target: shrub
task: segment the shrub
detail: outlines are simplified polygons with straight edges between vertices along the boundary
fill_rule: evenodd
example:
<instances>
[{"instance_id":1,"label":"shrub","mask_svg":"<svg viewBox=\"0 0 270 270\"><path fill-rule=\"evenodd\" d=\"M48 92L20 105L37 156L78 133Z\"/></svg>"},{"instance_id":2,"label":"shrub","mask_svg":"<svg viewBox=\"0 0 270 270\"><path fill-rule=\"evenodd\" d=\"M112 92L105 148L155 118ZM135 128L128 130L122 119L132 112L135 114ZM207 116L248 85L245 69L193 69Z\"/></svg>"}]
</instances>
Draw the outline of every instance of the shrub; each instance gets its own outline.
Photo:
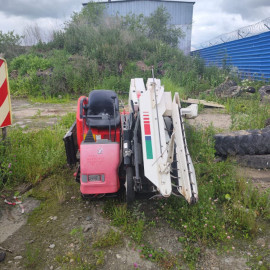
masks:
<instances>
[{"instance_id":1,"label":"shrub","mask_svg":"<svg viewBox=\"0 0 270 270\"><path fill-rule=\"evenodd\" d=\"M19 56L12 60L9 66L9 70L17 70L19 76L23 76L27 74L30 75L30 73L34 71L35 72L39 70L45 70L49 68L52 64L50 60L33 54L24 54Z\"/></svg>"},{"instance_id":2,"label":"shrub","mask_svg":"<svg viewBox=\"0 0 270 270\"><path fill-rule=\"evenodd\" d=\"M170 17L164 8L160 8L148 17L128 15L124 18L103 16L104 5L91 3L79 13L74 13L70 20L65 24L65 29L54 33L54 39L47 44L42 43L34 46L31 53L18 57L11 62L10 71L18 70L18 78L11 79L12 93L16 95L22 95L43 96L47 98L59 95L88 93L91 89L98 87L124 91L128 91L130 79L139 76L144 78L151 77L150 72L143 72L136 67L136 61L144 61L147 66L155 66L155 76L161 78L165 75L178 87L184 86L186 96L199 94L198 92L215 86L223 80L223 71L213 67L205 67L203 61L196 57L185 56L176 46L178 41L182 34L179 29L175 29L168 24ZM49 76L37 76L36 71L51 68L52 72Z\"/></svg>"},{"instance_id":3,"label":"shrub","mask_svg":"<svg viewBox=\"0 0 270 270\"><path fill-rule=\"evenodd\" d=\"M160 41L172 46L173 47L177 47L179 39L184 36L183 32L178 27L178 29L173 27L169 25L170 16L171 15L167 12L165 7L158 7L149 17L145 19L147 36L150 39L155 39L160 40Z\"/></svg>"},{"instance_id":4,"label":"shrub","mask_svg":"<svg viewBox=\"0 0 270 270\"><path fill-rule=\"evenodd\" d=\"M22 37L16 34L14 34L14 31L10 31L7 33L3 33L0 29L0 53L3 54L4 57L9 60L24 52L24 49L20 46Z\"/></svg>"}]
</instances>

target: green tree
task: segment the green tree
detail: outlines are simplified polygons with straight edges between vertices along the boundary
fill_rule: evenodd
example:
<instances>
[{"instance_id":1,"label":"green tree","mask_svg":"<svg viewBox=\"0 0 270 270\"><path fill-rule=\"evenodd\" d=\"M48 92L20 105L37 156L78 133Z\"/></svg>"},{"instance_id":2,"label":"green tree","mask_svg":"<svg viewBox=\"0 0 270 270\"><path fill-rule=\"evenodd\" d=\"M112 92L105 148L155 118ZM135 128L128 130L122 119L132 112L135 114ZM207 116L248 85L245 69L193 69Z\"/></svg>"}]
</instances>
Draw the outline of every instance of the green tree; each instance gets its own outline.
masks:
<instances>
[{"instance_id":1,"label":"green tree","mask_svg":"<svg viewBox=\"0 0 270 270\"><path fill-rule=\"evenodd\" d=\"M147 34L148 38L152 39L156 39L161 41L172 46L172 47L176 47L178 44L178 39L182 38L184 35L181 29L173 26L169 24L169 22L171 17L170 15L164 7L158 7L155 12L145 19L145 21L147 28Z\"/></svg>"},{"instance_id":2,"label":"green tree","mask_svg":"<svg viewBox=\"0 0 270 270\"><path fill-rule=\"evenodd\" d=\"M0 33L0 52L5 58L10 59L22 53L24 49L20 46L22 37L17 34L14 34L14 31L10 31L7 33L3 33L1 30Z\"/></svg>"}]
</instances>

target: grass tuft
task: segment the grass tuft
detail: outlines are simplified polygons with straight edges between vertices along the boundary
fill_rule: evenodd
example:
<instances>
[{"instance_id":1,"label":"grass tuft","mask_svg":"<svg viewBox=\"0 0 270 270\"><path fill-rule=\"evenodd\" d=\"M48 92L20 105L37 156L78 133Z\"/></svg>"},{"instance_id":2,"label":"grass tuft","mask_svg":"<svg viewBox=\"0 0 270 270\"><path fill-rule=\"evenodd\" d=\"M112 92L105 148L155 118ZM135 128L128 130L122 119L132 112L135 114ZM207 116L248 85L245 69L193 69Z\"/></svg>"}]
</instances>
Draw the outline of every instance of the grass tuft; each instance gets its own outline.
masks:
<instances>
[{"instance_id":1,"label":"grass tuft","mask_svg":"<svg viewBox=\"0 0 270 270\"><path fill-rule=\"evenodd\" d=\"M111 229L104 235L99 235L97 236L97 240L92 244L93 248L103 248L115 246L121 244L123 240L122 237L121 233L115 231Z\"/></svg>"}]
</instances>

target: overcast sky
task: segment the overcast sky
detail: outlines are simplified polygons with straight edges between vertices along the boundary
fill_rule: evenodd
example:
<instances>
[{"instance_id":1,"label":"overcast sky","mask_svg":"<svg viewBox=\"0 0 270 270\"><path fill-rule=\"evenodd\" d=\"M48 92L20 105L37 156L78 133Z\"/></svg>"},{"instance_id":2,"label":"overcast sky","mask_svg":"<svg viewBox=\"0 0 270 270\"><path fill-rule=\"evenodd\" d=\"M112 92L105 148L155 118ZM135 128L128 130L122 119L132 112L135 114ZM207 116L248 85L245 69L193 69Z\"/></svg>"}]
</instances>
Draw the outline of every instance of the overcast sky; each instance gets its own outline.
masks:
<instances>
[{"instance_id":1,"label":"overcast sky","mask_svg":"<svg viewBox=\"0 0 270 270\"><path fill-rule=\"evenodd\" d=\"M237 29L260 21L270 16L270 0L197 0L194 6L192 36L192 47L195 48L201 43L211 39L221 34L230 32ZM73 11L80 11L82 2L88 1L76 0L0 0L0 30L4 32L15 30L16 33L23 34L26 28L30 25L37 25L43 29L44 37L49 36L52 30L58 29L63 26L64 21L68 20Z\"/></svg>"}]
</instances>

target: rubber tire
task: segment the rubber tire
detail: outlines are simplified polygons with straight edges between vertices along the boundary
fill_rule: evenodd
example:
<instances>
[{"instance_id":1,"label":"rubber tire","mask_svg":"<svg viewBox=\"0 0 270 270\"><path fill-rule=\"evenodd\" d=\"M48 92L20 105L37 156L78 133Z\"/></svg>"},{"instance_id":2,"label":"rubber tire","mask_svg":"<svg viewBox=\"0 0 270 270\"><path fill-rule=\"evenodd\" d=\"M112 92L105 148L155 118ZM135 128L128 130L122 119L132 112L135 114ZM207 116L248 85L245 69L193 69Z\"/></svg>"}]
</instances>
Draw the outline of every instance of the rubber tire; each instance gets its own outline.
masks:
<instances>
[{"instance_id":1,"label":"rubber tire","mask_svg":"<svg viewBox=\"0 0 270 270\"><path fill-rule=\"evenodd\" d=\"M270 169L270 155L245 155L243 156L236 156L236 162L242 166L257 169Z\"/></svg>"},{"instance_id":2,"label":"rubber tire","mask_svg":"<svg viewBox=\"0 0 270 270\"><path fill-rule=\"evenodd\" d=\"M1 251L0 254L0 262L4 261L6 256L6 253Z\"/></svg>"},{"instance_id":3,"label":"rubber tire","mask_svg":"<svg viewBox=\"0 0 270 270\"><path fill-rule=\"evenodd\" d=\"M134 176L133 169L132 167L127 167L126 172L126 201L127 205L130 205L134 202L135 198L134 182L133 177Z\"/></svg>"},{"instance_id":4,"label":"rubber tire","mask_svg":"<svg viewBox=\"0 0 270 270\"><path fill-rule=\"evenodd\" d=\"M85 195L81 193L81 198L84 202L85 201L88 199Z\"/></svg>"},{"instance_id":5,"label":"rubber tire","mask_svg":"<svg viewBox=\"0 0 270 270\"><path fill-rule=\"evenodd\" d=\"M245 131L245 130L233 132L222 134L217 134L214 136L215 140L215 144L216 154L223 156L232 155L263 155L270 154L270 126L260 130L259 129L255 130L249 130Z\"/></svg>"}]
</instances>

